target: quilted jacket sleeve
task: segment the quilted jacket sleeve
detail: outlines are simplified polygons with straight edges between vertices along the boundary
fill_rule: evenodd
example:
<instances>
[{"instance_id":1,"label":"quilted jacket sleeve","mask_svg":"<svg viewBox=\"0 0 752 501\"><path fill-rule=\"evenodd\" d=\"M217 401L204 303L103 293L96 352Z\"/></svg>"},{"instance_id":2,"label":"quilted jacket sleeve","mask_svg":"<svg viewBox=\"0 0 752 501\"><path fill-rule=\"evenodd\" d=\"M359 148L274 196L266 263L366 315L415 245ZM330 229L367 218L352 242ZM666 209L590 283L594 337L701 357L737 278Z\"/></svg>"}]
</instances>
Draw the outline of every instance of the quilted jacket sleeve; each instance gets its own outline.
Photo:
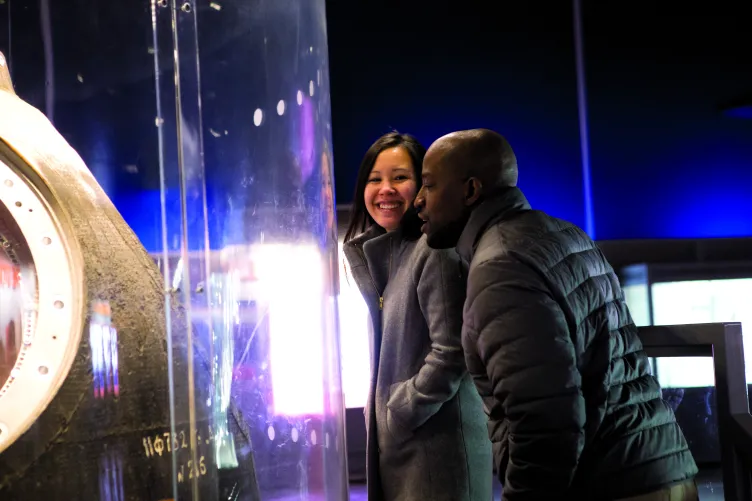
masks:
<instances>
[{"instance_id":1,"label":"quilted jacket sleeve","mask_svg":"<svg viewBox=\"0 0 752 501\"><path fill-rule=\"evenodd\" d=\"M417 281L417 290L420 308L428 326L431 348L417 374L401 384L393 393L387 405L391 419L396 419L404 427L414 430L423 424L439 410L443 404L456 395L462 379L467 373L461 344L462 314L466 289L466 270L455 250L430 251Z\"/></svg>"},{"instance_id":2,"label":"quilted jacket sleeve","mask_svg":"<svg viewBox=\"0 0 752 501\"><path fill-rule=\"evenodd\" d=\"M564 314L549 292L544 280L531 268L510 257L483 263L473 269L469 280L468 303L465 329L486 372L494 398L503 415L490 417L508 421L508 462L505 470L497 473L504 486L503 499L507 501L557 499L570 486L584 443L585 405L581 390L581 378L576 364L575 353Z\"/></svg>"}]
</instances>

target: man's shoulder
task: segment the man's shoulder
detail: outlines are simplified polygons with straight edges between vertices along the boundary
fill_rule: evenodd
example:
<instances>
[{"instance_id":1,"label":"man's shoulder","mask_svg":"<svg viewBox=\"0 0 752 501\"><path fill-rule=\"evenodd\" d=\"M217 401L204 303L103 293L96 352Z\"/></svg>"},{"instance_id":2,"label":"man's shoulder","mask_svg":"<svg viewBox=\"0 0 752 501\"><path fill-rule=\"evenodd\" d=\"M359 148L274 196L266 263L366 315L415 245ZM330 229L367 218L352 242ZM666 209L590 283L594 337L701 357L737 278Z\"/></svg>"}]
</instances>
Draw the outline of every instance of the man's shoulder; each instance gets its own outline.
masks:
<instances>
[{"instance_id":1,"label":"man's shoulder","mask_svg":"<svg viewBox=\"0 0 752 501\"><path fill-rule=\"evenodd\" d=\"M569 221L552 216L544 212L536 210L530 210L519 214L515 217L498 221L491 225L488 230L496 231L505 236L509 244L528 245L532 242L538 242L543 244L547 241L555 241L563 238L563 234L569 233L575 238L589 241L587 234L579 227Z\"/></svg>"},{"instance_id":2,"label":"man's shoulder","mask_svg":"<svg viewBox=\"0 0 752 501\"><path fill-rule=\"evenodd\" d=\"M550 217L542 213L536 213L536 211L527 211L512 218L493 222L484 230L479 239L470 266L471 271L492 266L494 262L503 261L513 261L518 259L520 252L531 246L540 235L545 234L548 230L546 223Z\"/></svg>"},{"instance_id":3,"label":"man's shoulder","mask_svg":"<svg viewBox=\"0 0 752 501\"><path fill-rule=\"evenodd\" d=\"M539 211L527 211L515 217L495 222L488 226L481 236L469 266L468 281L468 298L473 298L499 281L508 279L512 275L525 274L524 270L516 270L517 266L534 271L537 276L544 276L557 269L559 264L575 255L589 256L590 265L602 259L599 269L607 269L608 265L595 244L582 229L567 221L553 217Z\"/></svg>"},{"instance_id":4,"label":"man's shoulder","mask_svg":"<svg viewBox=\"0 0 752 501\"><path fill-rule=\"evenodd\" d=\"M594 249L596 245L583 230L571 222L551 216L541 211L530 210L511 218L495 222L486 229L481 237L473 259L473 264L480 266L487 262L496 260L513 261L520 261L535 268L548 268L552 261L557 261L569 254Z\"/></svg>"}]
</instances>

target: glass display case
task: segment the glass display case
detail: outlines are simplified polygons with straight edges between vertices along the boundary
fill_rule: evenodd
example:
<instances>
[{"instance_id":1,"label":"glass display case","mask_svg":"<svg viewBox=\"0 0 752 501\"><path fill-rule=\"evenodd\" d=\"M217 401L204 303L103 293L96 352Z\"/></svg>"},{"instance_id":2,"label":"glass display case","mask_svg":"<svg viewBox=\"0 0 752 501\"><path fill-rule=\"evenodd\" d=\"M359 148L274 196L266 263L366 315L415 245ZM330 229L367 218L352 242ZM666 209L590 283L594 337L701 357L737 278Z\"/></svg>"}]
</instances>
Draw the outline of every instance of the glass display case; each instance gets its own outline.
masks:
<instances>
[{"instance_id":1,"label":"glass display case","mask_svg":"<svg viewBox=\"0 0 752 501\"><path fill-rule=\"evenodd\" d=\"M0 0L0 393L0 499L9 501L30 499L106 501L348 499L347 472L337 310L338 273L325 12L324 1L155 0L138 2Z\"/></svg>"}]
</instances>

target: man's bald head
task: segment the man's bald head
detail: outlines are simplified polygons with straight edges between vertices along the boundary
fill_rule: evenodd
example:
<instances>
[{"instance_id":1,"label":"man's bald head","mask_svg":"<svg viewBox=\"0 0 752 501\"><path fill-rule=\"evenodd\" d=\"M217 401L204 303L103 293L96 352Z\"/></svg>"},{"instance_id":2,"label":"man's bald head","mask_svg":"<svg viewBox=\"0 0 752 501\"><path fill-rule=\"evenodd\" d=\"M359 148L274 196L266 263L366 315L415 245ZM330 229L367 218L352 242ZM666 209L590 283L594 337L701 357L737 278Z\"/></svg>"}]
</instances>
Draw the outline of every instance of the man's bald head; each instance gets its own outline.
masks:
<instances>
[{"instance_id":1,"label":"man's bald head","mask_svg":"<svg viewBox=\"0 0 752 501\"><path fill-rule=\"evenodd\" d=\"M465 179L469 177L475 177L479 179L484 187L484 191L516 186L518 178L518 170L516 157L510 145L504 137L493 131L486 129L474 129L463 131L454 132L437 139L429 149L426 156L426 160L433 161L442 169L447 169Z\"/></svg>"},{"instance_id":2,"label":"man's bald head","mask_svg":"<svg viewBox=\"0 0 752 501\"><path fill-rule=\"evenodd\" d=\"M425 223L422 229L430 246L436 248L447 248L455 245L473 210L485 199L502 189L516 186L518 175L516 158L509 143L499 134L485 128L451 133L433 143L424 158L422 171L423 185L415 200L415 205Z\"/></svg>"}]
</instances>

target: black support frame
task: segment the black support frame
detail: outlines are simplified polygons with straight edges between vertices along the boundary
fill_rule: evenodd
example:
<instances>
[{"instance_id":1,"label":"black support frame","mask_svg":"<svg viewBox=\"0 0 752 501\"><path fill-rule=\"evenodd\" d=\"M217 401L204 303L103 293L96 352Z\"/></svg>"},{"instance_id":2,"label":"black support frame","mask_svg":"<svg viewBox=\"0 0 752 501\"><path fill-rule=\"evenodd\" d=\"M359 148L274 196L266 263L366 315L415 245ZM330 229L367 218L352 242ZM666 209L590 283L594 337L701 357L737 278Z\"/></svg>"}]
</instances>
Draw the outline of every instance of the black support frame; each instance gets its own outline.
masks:
<instances>
[{"instance_id":1,"label":"black support frame","mask_svg":"<svg viewBox=\"0 0 752 501\"><path fill-rule=\"evenodd\" d=\"M648 326L639 328L640 337L648 357L712 357L714 365L716 397L724 491L724 498L728 501L752 501L752 416L749 408L741 323L709 323L668 326Z\"/></svg>"}]
</instances>

